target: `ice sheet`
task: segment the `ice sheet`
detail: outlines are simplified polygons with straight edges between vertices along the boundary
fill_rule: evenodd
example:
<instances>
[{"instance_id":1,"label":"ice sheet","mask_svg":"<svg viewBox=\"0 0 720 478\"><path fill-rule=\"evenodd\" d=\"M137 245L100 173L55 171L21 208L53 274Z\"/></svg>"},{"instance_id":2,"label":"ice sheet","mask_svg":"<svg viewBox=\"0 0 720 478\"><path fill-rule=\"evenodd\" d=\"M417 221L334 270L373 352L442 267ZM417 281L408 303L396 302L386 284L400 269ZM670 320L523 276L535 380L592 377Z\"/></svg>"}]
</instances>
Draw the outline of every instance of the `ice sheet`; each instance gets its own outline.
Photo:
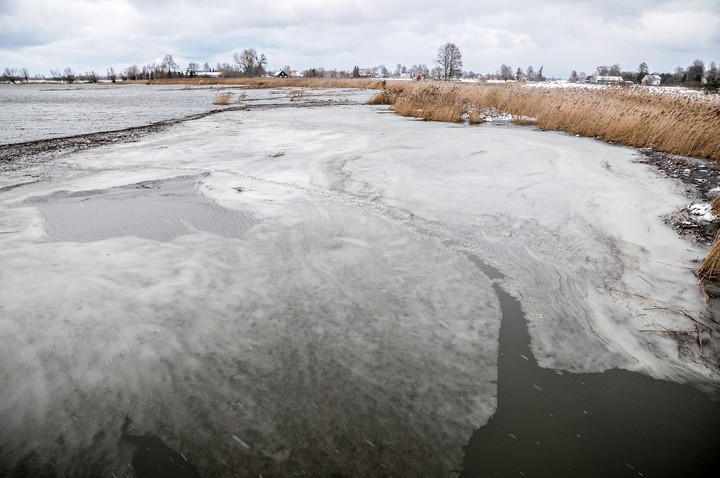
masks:
<instances>
[{"instance_id":1,"label":"ice sheet","mask_svg":"<svg viewBox=\"0 0 720 478\"><path fill-rule=\"evenodd\" d=\"M218 173L202 179L205 188L229 188L225 203L236 206L231 211L253 211L256 222L241 234L229 235L199 230L174 237L134 234L89 238L82 220L74 233L65 211L41 217L51 203L60 209L76 205L67 197L124 201L116 189L34 196L20 207L4 211L3 223L23 232L3 235L1 305L3 387L0 391L2 463L16 463L36 453L70 474L81 473L117 449L117 433L126 413L140 430L160 435L208 476L227 475L240 468L252 474L285 473L288 469L359 470L370 476L383 466L390 470L445 470L462 459L461 444L494 410L499 309L486 278L464 258L367 209L277 185L244 180L241 193L236 176ZM154 202L162 191L174 191L166 200L186 204L198 194L184 187L187 177L155 182ZM129 458L118 457L109 468L119 476ZM256 200L270 205L256 208Z\"/></svg>"},{"instance_id":2,"label":"ice sheet","mask_svg":"<svg viewBox=\"0 0 720 478\"><path fill-rule=\"evenodd\" d=\"M716 381L714 371L679 356L675 341L639 329L692 326L682 314L645 308L666 303L698 315L705 307L690 270L680 267L705 251L676 237L658 218L683 200L672 183L633 163L634 151L584 139L514 127L467 127L407 120L373 107L339 106L226 113L179 125L140 142L87 151L44 166L42 181L0 191L0 328L0 421L0 458L6 462L49 456L60 470L77 473L98 462L120 476L131 452L116 443L126 413L139 431L156 434L209 476L272 473L299 469L318 474L355 470L357 475L447 473L461 463L462 445L494 412L499 308L489 280L468 258L481 257L508 276L503 285L519 297L531 322L532 349L544 367L590 372L619 366L677 380ZM90 205L92 221L78 213L83 202ZM214 226L219 222L234 223L229 232ZM112 216L98 222L103 210Z\"/></svg>"}]
</instances>

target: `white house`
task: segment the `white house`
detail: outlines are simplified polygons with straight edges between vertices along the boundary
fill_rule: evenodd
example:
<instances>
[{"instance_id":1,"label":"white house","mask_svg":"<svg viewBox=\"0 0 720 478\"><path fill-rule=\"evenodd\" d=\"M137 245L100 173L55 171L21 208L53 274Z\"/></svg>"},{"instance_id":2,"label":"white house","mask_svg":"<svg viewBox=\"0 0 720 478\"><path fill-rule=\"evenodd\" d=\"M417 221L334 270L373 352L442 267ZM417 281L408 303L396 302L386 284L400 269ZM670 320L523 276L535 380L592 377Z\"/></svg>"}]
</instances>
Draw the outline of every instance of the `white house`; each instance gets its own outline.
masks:
<instances>
[{"instance_id":1,"label":"white house","mask_svg":"<svg viewBox=\"0 0 720 478\"><path fill-rule=\"evenodd\" d=\"M588 76L586 81L590 83L603 84L620 84L623 82L623 78L620 76L610 76L599 75L595 76Z\"/></svg>"},{"instance_id":2,"label":"white house","mask_svg":"<svg viewBox=\"0 0 720 478\"><path fill-rule=\"evenodd\" d=\"M642 85L647 86L659 86L661 82L661 77L658 75L650 74L652 75L646 75L642 78L641 83Z\"/></svg>"},{"instance_id":3,"label":"white house","mask_svg":"<svg viewBox=\"0 0 720 478\"><path fill-rule=\"evenodd\" d=\"M218 78L221 76L221 72L217 71L196 71L194 74L195 77Z\"/></svg>"}]
</instances>

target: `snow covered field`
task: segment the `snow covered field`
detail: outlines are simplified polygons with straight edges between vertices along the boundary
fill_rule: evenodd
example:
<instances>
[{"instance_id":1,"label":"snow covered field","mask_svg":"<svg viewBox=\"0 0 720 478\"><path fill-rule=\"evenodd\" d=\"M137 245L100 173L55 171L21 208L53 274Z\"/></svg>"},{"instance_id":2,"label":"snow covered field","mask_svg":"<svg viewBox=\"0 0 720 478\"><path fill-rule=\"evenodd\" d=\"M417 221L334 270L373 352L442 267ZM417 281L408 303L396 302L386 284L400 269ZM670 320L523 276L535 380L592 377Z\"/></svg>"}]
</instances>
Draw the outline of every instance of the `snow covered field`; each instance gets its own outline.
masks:
<instances>
[{"instance_id":1,"label":"snow covered field","mask_svg":"<svg viewBox=\"0 0 720 478\"><path fill-rule=\"evenodd\" d=\"M5 175L0 193L0 423L0 462L79 474L93 468L108 476L126 474L134 449L117 441L126 415L133 421L135 433L159 436L208 476L278 474L300 469L313 476L352 470L359 476L445 475L462 464L462 445L495 413L498 339L501 313L492 282L477 264L482 260L507 276L501 286L518 297L529 320L533 352L543 367L588 374L617 367L675 381L717 386L719 375L695 354L680 355L675 340L645 330L695 328L690 318L707 313L690 266L707 251L676 236L659 218L684 201L677 184L634 163L635 151L585 139L523 128L429 123L389 115L384 107L334 106L229 112L181 124L140 141L92 150Z\"/></svg>"}]
</instances>

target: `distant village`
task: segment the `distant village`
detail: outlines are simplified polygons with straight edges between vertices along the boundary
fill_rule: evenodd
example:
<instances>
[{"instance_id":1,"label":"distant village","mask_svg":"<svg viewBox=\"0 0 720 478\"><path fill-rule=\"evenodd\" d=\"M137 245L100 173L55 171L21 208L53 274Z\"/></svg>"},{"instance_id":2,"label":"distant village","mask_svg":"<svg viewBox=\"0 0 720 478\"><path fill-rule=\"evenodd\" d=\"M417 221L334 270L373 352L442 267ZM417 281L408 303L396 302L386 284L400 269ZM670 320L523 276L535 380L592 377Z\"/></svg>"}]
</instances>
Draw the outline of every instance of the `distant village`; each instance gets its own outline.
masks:
<instances>
[{"instance_id":1,"label":"distant village","mask_svg":"<svg viewBox=\"0 0 720 478\"><path fill-rule=\"evenodd\" d=\"M458 62L448 74L447 68L443 69L442 47L432 68L425 64L414 64L409 67L398 63L392 70L384 65L362 68L356 65L350 70L327 69L319 67L299 71L287 65L277 70L267 70L267 58L253 49L246 49L233 55L233 63L218 63L213 67L207 61L202 65L191 61L185 68L178 65L172 55L165 55L161 61L142 66L132 65L118 72L112 67L107 69L106 74L99 74L94 71L78 74L68 67L63 70L50 70L48 74L32 74L25 68L5 67L0 78L1 83L99 83L176 78L230 78L253 77L301 78L314 77L339 78L376 78L406 80L433 80L438 79L460 81L491 82L524 82L563 81L607 85L640 84L647 86L677 86L704 87L717 91L720 78L717 64L713 61L706 66L702 60L695 60L687 67L678 67L672 72L652 72L646 63L642 63L634 70L622 70L619 64L599 66L589 74L573 70L566 78L545 77L542 66L537 70L532 66L514 69L504 64L493 73L482 74L463 70L459 49L454 45Z\"/></svg>"}]
</instances>

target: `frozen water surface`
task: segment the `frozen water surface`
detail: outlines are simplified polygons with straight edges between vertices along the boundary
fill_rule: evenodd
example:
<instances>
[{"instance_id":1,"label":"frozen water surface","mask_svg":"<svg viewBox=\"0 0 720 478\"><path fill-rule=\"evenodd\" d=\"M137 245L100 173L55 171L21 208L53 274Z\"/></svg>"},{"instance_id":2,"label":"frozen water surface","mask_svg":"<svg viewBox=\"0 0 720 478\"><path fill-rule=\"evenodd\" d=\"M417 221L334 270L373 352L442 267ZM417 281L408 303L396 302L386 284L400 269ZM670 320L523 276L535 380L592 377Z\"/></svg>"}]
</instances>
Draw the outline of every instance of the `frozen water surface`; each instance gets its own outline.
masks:
<instances>
[{"instance_id":1,"label":"frozen water surface","mask_svg":"<svg viewBox=\"0 0 720 478\"><path fill-rule=\"evenodd\" d=\"M521 128L467 127L407 120L362 105L227 112L179 125L135 143L95 149L43 165L42 181L28 182L23 171L10 172L4 181L27 185L0 190L0 328L0 471L123 476L138 459L133 443L147 443L147 453L183 458L203 476L286 475L294 471L313 476L446 476L463 466L463 445L496 412L500 305L494 288L498 283L520 299L529 321L532 352L543 367L582 374L622 367L658 378L716 386L718 376L696 356L679 354L674 340L641 330L693 328L687 316L649 305L669 304L699 318L705 308L690 270L665 264L686 264L706 251L676 237L657 217L682 201L671 182L648 173L629 150L591 141ZM503 272L501 280L486 263Z\"/></svg>"},{"instance_id":2,"label":"frozen water surface","mask_svg":"<svg viewBox=\"0 0 720 478\"><path fill-rule=\"evenodd\" d=\"M0 132L0 144L15 143L49 138L120 129L202 113L215 108L212 102L219 90L210 87L191 89L176 85L149 87L145 85L99 84L32 84L28 85L0 85L0 98L5 114Z\"/></svg>"},{"instance_id":3,"label":"frozen water surface","mask_svg":"<svg viewBox=\"0 0 720 478\"><path fill-rule=\"evenodd\" d=\"M247 89L241 86L221 85L191 86L182 85L105 84L33 84L11 85L0 84L0 102L3 108L2 128L0 128L0 145L92 133L118 130L171 120L175 120L216 110L223 110L229 106L214 105L213 101L218 93L230 93L233 97L230 107L240 104L251 105L291 101L287 97L292 89L282 88L272 90ZM306 99L337 100L346 96L347 89L320 90L300 90L300 96ZM292 90L297 98L298 91Z\"/></svg>"}]
</instances>

